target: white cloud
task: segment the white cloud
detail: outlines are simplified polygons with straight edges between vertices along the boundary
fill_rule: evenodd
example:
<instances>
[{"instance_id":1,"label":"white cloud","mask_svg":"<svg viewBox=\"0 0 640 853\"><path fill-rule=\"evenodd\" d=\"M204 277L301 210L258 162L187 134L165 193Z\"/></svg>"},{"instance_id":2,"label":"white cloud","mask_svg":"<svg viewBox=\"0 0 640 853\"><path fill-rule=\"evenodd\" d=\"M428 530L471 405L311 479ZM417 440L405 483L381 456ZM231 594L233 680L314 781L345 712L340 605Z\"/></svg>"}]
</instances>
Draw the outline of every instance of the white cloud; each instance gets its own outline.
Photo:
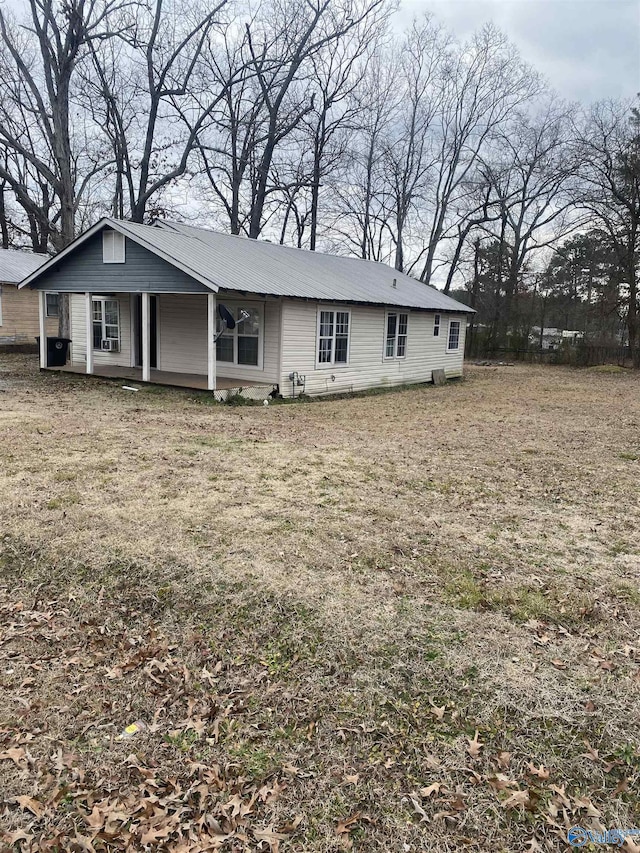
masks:
<instances>
[{"instance_id":1,"label":"white cloud","mask_svg":"<svg viewBox=\"0 0 640 853\"><path fill-rule=\"evenodd\" d=\"M416 15L430 10L459 37L464 39L485 22L491 20L505 32L520 49L524 58L544 74L562 97L585 102L605 98L633 97L640 89L640 0L403 0L397 19L398 28L403 27Z\"/></svg>"}]
</instances>

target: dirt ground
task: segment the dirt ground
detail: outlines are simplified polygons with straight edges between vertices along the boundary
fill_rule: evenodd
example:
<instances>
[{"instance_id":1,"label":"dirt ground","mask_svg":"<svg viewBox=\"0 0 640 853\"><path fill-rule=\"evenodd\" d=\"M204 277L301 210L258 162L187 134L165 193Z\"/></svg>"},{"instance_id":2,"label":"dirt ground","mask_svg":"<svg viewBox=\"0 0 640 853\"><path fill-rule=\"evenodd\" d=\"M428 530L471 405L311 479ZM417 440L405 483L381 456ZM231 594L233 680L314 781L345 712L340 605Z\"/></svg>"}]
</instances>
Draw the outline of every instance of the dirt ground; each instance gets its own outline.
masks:
<instances>
[{"instance_id":1,"label":"dirt ground","mask_svg":"<svg viewBox=\"0 0 640 853\"><path fill-rule=\"evenodd\" d=\"M464 381L341 400L248 407L211 405L206 396L151 387L130 393L114 382L38 373L34 357L1 355L0 360L0 833L7 850L88 851L118 850L426 853L430 851L547 851L568 849L567 830L575 824L591 830L638 828L640 767L640 377L630 372L523 366L468 367ZM640 835L626 840L626 851L640 851ZM123 738L123 729L138 720L140 730Z\"/></svg>"}]
</instances>

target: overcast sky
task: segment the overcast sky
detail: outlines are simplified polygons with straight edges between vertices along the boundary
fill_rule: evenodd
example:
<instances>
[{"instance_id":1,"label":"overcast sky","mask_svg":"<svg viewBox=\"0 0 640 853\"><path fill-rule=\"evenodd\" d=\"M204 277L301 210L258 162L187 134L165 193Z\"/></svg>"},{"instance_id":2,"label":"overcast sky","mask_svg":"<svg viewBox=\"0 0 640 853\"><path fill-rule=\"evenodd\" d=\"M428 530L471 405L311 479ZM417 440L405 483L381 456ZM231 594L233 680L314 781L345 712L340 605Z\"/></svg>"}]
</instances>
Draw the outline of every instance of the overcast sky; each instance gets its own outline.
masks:
<instances>
[{"instance_id":1,"label":"overcast sky","mask_svg":"<svg viewBox=\"0 0 640 853\"><path fill-rule=\"evenodd\" d=\"M640 0L402 0L397 22L404 26L416 15L429 9L460 38L467 36L486 21L493 21L516 43L525 59L545 74L559 94L568 99L586 102L607 98L633 97L640 89Z\"/></svg>"}]
</instances>

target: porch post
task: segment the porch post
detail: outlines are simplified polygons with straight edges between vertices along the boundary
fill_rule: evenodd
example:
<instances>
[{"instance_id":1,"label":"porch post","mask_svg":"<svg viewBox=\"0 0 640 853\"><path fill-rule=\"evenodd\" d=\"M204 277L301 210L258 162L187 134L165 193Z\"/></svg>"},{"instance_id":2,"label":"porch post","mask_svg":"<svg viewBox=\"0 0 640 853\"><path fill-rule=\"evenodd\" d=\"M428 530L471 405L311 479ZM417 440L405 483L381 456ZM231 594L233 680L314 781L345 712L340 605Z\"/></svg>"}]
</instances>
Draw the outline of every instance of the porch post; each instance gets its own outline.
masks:
<instances>
[{"instance_id":1,"label":"porch post","mask_svg":"<svg viewBox=\"0 0 640 853\"><path fill-rule=\"evenodd\" d=\"M207 333L208 348L207 352L208 356L208 369L207 386L208 390L215 391L216 387L216 344L215 340L216 328L216 322L215 318L216 310L216 293L210 292L207 297L208 305L208 313Z\"/></svg>"},{"instance_id":2,"label":"porch post","mask_svg":"<svg viewBox=\"0 0 640 853\"><path fill-rule=\"evenodd\" d=\"M141 298L141 304L142 346L142 382L150 382L150 336L149 332L150 310L150 296L149 292L143 292Z\"/></svg>"},{"instance_id":3,"label":"porch post","mask_svg":"<svg viewBox=\"0 0 640 853\"><path fill-rule=\"evenodd\" d=\"M90 292L85 292L85 301L86 357L86 374L90 375L93 374L94 366L93 335L93 324L92 295Z\"/></svg>"},{"instance_id":4,"label":"porch post","mask_svg":"<svg viewBox=\"0 0 640 853\"><path fill-rule=\"evenodd\" d=\"M46 293L43 291L38 291L39 301L39 323L40 345L40 368L43 369L47 367L47 350L46 327Z\"/></svg>"}]
</instances>

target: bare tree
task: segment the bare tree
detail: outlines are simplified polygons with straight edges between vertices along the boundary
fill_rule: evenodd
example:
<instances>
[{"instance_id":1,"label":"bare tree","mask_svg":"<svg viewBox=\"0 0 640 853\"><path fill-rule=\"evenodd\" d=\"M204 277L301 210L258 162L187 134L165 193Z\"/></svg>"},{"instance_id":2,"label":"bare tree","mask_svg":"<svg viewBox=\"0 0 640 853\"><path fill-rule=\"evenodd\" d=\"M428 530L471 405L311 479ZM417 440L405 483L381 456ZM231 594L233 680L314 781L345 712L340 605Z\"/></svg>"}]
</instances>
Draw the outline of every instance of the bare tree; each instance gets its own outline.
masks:
<instances>
[{"instance_id":1,"label":"bare tree","mask_svg":"<svg viewBox=\"0 0 640 853\"><path fill-rule=\"evenodd\" d=\"M332 47L369 17L375 15L384 5L385 0L349 0L338 5L328 0L286 0L281 4L274 0L273 7L277 23L276 29L264 26L256 33L247 28L253 70L259 83L268 117L267 128L256 163L256 181L249 225L249 236L255 238L260 234L263 223L264 208L269 190L269 178L271 165L278 144L297 128L305 117L314 110L314 93L302 88L301 96L289 104L284 115L283 109L303 64L317 56L321 50Z\"/></svg>"},{"instance_id":2,"label":"bare tree","mask_svg":"<svg viewBox=\"0 0 640 853\"><path fill-rule=\"evenodd\" d=\"M426 203L430 174L437 156L433 143L432 125L442 108L441 96L442 92L438 78L451 46L451 39L432 17L426 16L421 23L414 22L401 45L395 79L395 108L386 134L384 158L393 208L393 219L390 227L395 250L395 268L402 272L405 267L405 232L417 205Z\"/></svg>"},{"instance_id":3,"label":"bare tree","mask_svg":"<svg viewBox=\"0 0 640 853\"><path fill-rule=\"evenodd\" d=\"M106 19L118 0L72 0L60 6L49 0L29 0L29 18L20 28L0 10L0 46L4 71L0 85L0 141L11 156L12 162L21 168L13 172L0 164L0 177L8 183L27 215L33 234L39 234L40 250L46 248L49 239L58 251L75 237L75 216L82 194L95 174L105 166L102 157L94 161L82 154L86 140L76 150L72 124L72 88L77 67L87 46L92 40L107 38ZM68 299L61 299L60 335L69 335ZM38 188L41 204L32 194L25 178L26 170L34 178L30 185Z\"/></svg>"},{"instance_id":4,"label":"bare tree","mask_svg":"<svg viewBox=\"0 0 640 853\"><path fill-rule=\"evenodd\" d=\"M447 218L452 201L465 184L478 158L493 134L517 107L527 102L540 91L541 83L537 73L524 63L514 46L492 25L485 25L473 38L470 43L449 54L447 61L441 71L443 108L440 114L437 138L439 153L433 179L432 205L425 258L420 277L427 284L431 280L438 245L447 228Z\"/></svg>"},{"instance_id":5,"label":"bare tree","mask_svg":"<svg viewBox=\"0 0 640 853\"><path fill-rule=\"evenodd\" d=\"M354 252L363 259L381 260L386 259L391 238L389 224L393 214L384 161L385 135L396 107L395 90L395 63L390 52L381 49L368 65L368 72L354 96L358 104L358 117L357 128L350 140L342 182L333 188L333 207L330 227L336 245Z\"/></svg>"},{"instance_id":6,"label":"bare tree","mask_svg":"<svg viewBox=\"0 0 640 853\"><path fill-rule=\"evenodd\" d=\"M570 127L571 109L551 97L534 112L516 111L504 128L496 132L492 161L485 166L502 222L501 243L507 258L507 273L497 332L499 342L504 342L512 316L512 305L517 292L521 273L530 254L559 240L580 225L569 188L580 164L575 147L570 144Z\"/></svg>"},{"instance_id":7,"label":"bare tree","mask_svg":"<svg viewBox=\"0 0 640 853\"><path fill-rule=\"evenodd\" d=\"M225 94L229 81L221 81L203 96L201 69L203 50L214 37L214 31L225 25L220 16L228 0L221 0L207 7L184 3L179 6L174 4L165 12L165 0L154 0L150 5L138 3L122 8L112 17L120 42L100 45L92 51L93 75L86 74L94 100L94 115L101 117L111 142L115 164L116 182L113 204L115 211L121 214L127 211L133 221L144 222L151 199L185 174L201 128Z\"/></svg>"},{"instance_id":8,"label":"bare tree","mask_svg":"<svg viewBox=\"0 0 640 853\"><path fill-rule=\"evenodd\" d=\"M638 289L640 258L640 115L638 108L627 102L607 102L597 104L584 116L578 129L580 146L585 159L576 200L594 219L608 236L626 281L626 319L630 349L635 367L640 367L640 295Z\"/></svg>"}]
</instances>

